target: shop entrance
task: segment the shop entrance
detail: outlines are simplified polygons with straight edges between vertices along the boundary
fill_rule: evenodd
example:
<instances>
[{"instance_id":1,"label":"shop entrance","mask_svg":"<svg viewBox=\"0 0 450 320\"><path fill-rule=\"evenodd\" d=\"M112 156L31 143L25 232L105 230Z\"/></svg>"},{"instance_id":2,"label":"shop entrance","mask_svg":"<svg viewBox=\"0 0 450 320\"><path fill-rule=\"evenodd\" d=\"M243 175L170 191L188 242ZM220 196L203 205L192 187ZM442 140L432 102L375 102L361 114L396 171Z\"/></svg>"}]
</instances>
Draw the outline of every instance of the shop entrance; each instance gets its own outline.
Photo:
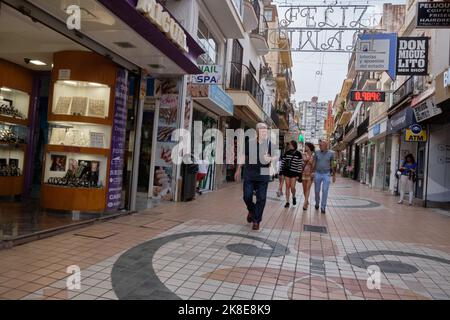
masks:
<instances>
[{"instance_id":1,"label":"shop entrance","mask_svg":"<svg viewBox=\"0 0 450 320\"><path fill-rule=\"evenodd\" d=\"M87 220L130 208L130 194L132 161L136 120L136 101L132 73L50 28L2 3L0 14L0 42L8 41L8 46L0 47L0 137L5 140L0 142L0 240L12 238L51 228L57 228L82 220ZM121 85L121 96L117 94L117 83Z\"/></svg>"},{"instance_id":2,"label":"shop entrance","mask_svg":"<svg viewBox=\"0 0 450 320\"><path fill-rule=\"evenodd\" d=\"M214 190L215 184L216 158L216 154L214 150L211 150L211 152L207 152L210 158L202 160L207 160L207 164L200 163L199 168L199 174L205 175L198 183L198 188L201 192L210 191ZM194 103L193 118L194 123L197 121L202 123L202 137L204 137L206 132L211 129L218 129L218 117L213 114L202 107L198 103ZM211 142L204 142L202 149L204 153L206 149ZM192 146L192 150L195 150L193 144ZM194 134L192 131L192 137ZM213 136L213 141L215 139ZM192 139L192 143L194 142Z\"/></svg>"}]
</instances>

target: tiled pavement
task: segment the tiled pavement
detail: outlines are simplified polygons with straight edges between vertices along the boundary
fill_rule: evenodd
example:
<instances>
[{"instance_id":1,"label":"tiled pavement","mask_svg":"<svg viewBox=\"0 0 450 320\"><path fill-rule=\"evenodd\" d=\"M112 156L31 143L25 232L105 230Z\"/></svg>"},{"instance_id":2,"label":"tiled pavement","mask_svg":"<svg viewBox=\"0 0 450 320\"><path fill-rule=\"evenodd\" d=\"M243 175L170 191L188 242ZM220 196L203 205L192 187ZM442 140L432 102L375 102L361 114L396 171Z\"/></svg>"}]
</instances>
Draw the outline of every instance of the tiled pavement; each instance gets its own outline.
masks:
<instances>
[{"instance_id":1,"label":"tiled pavement","mask_svg":"<svg viewBox=\"0 0 450 320\"><path fill-rule=\"evenodd\" d=\"M429 209L397 205L395 197L373 190L349 180L339 179L337 184L332 187L328 212L323 216L312 208L304 213L300 205L294 208L283 209L284 202L275 197L276 185L272 183L261 232L253 232L245 221L246 215L241 196L241 187L236 185L203 196L194 202L169 205L12 248L0 251L0 299L220 299L225 300L240 299L350 299L450 299L450 218ZM81 267L81 290L67 290L67 268L74 265ZM367 270L380 269L380 289L372 287ZM305 225L326 227L325 233L305 231Z\"/></svg>"}]
</instances>

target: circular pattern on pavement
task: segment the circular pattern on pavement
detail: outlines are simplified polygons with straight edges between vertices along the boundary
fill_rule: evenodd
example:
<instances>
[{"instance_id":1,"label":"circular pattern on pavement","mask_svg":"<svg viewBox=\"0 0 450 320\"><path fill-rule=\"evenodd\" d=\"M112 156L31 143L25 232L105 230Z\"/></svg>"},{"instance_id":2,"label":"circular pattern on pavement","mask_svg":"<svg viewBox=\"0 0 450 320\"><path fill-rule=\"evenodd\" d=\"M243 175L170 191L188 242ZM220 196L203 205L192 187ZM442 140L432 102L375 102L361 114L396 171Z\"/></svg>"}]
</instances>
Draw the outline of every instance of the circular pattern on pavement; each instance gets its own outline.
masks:
<instances>
[{"instance_id":1,"label":"circular pattern on pavement","mask_svg":"<svg viewBox=\"0 0 450 320\"><path fill-rule=\"evenodd\" d=\"M291 252L288 248L276 242L258 237L247 235L223 232L191 232L187 233L176 234L154 239L139 245L127 251L121 255L114 265L111 274L112 285L115 293L120 300L180 300L178 296L170 290L161 282L153 267L153 260L154 256L159 249L166 244L186 237L207 236L213 235L238 237L257 241L262 243L270 248L259 248L251 244L231 244L226 246L227 249L238 254L257 257L277 257L287 255Z\"/></svg>"}]
</instances>

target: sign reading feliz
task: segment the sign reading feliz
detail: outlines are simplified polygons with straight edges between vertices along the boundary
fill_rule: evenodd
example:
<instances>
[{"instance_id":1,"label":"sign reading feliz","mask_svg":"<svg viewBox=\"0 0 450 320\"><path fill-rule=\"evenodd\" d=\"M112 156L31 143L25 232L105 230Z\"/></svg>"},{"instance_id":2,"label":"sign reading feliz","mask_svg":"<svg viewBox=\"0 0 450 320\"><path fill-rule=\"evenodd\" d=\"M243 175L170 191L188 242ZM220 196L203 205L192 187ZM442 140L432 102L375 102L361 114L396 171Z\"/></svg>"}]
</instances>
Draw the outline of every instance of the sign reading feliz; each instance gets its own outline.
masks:
<instances>
[{"instance_id":1,"label":"sign reading feliz","mask_svg":"<svg viewBox=\"0 0 450 320\"><path fill-rule=\"evenodd\" d=\"M168 38L173 42L181 49L186 52L190 51L189 50L187 44L187 36L182 28L175 19L173 19L169 13L155 0L139 0L137 4L136 9L149 19L151 23L157 26L161 31L165 33Z\"/></svg>"},{"instance_id":2,"label":"sign reading feliz","mask_svg":"<svg viewBox=\"0 0 450 320\"><path fill-rule=\"evenodd\" d=\"M199 69L204 73L198 75L194 75L192 78L192 82L196 84L200 84L217 85L221 84L222 82L223 67L219 65L198 65Z\"/></svg>"}]
</instances>

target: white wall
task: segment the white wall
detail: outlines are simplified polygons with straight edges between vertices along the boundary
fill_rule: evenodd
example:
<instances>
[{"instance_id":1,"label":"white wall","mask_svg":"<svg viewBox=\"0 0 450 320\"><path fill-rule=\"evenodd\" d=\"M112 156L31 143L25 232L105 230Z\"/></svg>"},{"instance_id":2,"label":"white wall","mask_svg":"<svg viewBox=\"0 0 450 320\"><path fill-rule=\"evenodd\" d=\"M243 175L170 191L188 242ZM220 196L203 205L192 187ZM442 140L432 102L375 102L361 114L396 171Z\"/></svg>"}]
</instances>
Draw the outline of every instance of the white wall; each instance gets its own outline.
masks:
<instances>
[{"instance_id":1,"label":"white wall","mask_svg":"<svg viewBox=\"0 0 450 320\"><path fill-rule=\"evenodd\" d=\"M439 127L431 131L430 138L430 147L429 162L427 200L431 201L440 202L450 202L450 128L450 124Z\"/></svg>"}]
</instances>

